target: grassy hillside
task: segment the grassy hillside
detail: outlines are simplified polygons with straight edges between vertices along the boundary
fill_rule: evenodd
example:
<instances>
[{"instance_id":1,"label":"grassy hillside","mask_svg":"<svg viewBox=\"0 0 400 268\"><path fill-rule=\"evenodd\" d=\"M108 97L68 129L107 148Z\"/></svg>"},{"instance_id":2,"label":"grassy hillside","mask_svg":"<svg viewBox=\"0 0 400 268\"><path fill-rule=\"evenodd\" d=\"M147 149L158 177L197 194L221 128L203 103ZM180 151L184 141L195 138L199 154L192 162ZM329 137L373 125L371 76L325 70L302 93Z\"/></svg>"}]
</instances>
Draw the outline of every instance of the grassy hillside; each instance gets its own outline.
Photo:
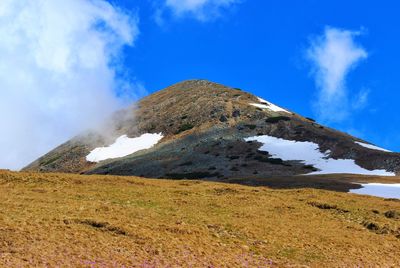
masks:
<instances>
[{"instance_id":1,"label":"grassy hillside","mask_svg":"<svg viewBox=\"0 0 400 268\"><path fill-rule=\"evenodd\" d=\"M198 181L151 180L132 177L100 176L87 176L56 174L15 173L5 171L0 173L0 266L9 267L23 266L98 267L177 267L181 266L208 267L274 267L307 265L312 267L399 266L400 262L400 220L396 211L400 213L400 201L311 189L275 190L263 187L250 187Z\"/></svg>"}]
</instances>

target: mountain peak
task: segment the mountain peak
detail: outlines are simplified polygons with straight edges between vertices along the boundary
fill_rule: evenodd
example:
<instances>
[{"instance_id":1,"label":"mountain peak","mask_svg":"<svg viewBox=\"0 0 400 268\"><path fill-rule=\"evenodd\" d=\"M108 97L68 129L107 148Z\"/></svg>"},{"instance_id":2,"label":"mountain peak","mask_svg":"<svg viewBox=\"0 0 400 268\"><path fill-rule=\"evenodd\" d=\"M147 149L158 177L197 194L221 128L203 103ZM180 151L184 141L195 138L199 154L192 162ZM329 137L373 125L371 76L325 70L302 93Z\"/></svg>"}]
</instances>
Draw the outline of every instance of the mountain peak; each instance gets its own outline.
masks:
<instances>
[{"instance_id":1,"label":"mountain peak","mask_svg":"<svg viewBox=\"0 0 400 268\"><path fill-rule=\"evenodd\" d=\"M213 90L211 91L220 90L229 90L233 89L231 88L219 83L203 79L189 79L191 80L186 80L178 82L172 85L167 87L161 91L182 90L190 91L197 90Z\"/></svg>"},{"instance_id":2,"label":"mountain peak","mask_svg":"<svg viewBox=\"0 0 400 268\"><path fill-rule=\"evenodd\" d=\"M224 180L236 178L259 179L275 175L280 176L306 174L345 173L390 175L400 171L400 154L386 152L371 146L360 145L360 140L344 133L325 127L309 119L300 116L244 91L206 80L195 79L183 81L156 92L139 101L134 111L130 110L120 112L114 119L109 130L80 136L60 146L28 166L27 170L74 172L104 174L133 175L151 177L189 178L204 178L216 180ZM99 157L97 152L107 152ZM100 162L90 162L99 158Z\"/></svg>"},{"instance_id":3,"label":"mountain peak","mask_svg":"<svg viewBox=\"0 0 400 268\"><path fill-rule=\"evenodd\" d=\"M219 84L219 83L211 81L204 79L187 79L189 80L184 80L174 84L174 85L171 86L210 86Z\"/></svg>"}]
</instances>

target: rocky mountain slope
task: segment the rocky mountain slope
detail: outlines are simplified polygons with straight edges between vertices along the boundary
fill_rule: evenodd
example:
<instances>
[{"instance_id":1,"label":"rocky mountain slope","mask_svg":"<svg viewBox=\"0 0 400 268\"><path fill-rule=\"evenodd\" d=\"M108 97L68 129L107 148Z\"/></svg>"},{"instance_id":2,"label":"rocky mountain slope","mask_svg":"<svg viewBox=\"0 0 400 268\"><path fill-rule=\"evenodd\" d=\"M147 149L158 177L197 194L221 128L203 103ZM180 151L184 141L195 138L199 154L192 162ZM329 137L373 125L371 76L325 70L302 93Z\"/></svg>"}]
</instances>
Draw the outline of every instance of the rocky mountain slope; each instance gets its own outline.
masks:
<instances>
[{"instance_id":1,"label":"rocky mountain slope","mask_svg":"<svg viewBox=\"0 0 400 268\"><path fill-rule=\"evenodd\" d=\"M191 80L176 84L153 94L143 99L134 106L118 112L98 130L82 134L56 148L28 166L23 170L47 172L62 172L94 174L132 175L159 178L202 178L222 181L235 178L259 179L268 176L280 176L306 174L348 173L374 175L394 175L400 173L400 154L387 151L344 133L323 126L310 119L306 118L275 105L244 91L204 80Z\"/></svg>"}]
</instances>

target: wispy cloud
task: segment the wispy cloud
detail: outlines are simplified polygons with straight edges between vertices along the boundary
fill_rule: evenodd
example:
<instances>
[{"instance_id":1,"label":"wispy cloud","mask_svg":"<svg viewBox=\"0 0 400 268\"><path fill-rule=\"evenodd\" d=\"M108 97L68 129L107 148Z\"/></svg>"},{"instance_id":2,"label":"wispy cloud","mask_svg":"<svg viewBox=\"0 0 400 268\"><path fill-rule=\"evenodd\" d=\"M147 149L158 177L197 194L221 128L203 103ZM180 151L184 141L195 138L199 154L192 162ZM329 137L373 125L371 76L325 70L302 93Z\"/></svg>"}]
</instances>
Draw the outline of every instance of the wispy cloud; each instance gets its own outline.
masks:
<instances>
[{"instance_id":1,"label":"wispy cloud","mask_svg":"<svg viewBox=\"0 0 400 268\"><path fill-rule=\"evenodd\" d=\"M349 100L350 96L346 84L346 78L350 71L356 67L359 62L368 57L368 53L360 44L356 43L355 38L360 35L360 32L327 27L323 35L317 37L312 39L309 49L307 51L307 58L312 64L312 70L318 90L318 98L315 107L321 120L337 122L343 120L349 113L352 108L352 105ZM368 91L360 92L357 100L353 101L358 107L364 106L367 101Z\"/></svg>"},{"instance_id":2,"label":"wispy cloud","mask_svg":"<svg viewBox=\"0 0 400 268\"><path fill-rule=\"evenodd\" d=\"M37 0L0 0L0 140L0 167L16 169L21 167L55 146L81 131L101 121L120 105L120 100L115 93L115 89L120 86L129 87L129 82L119 79L117 73L122 47L133 44L138 34L137 20L135 15L128 14L103 0L84 1L80 0L57 1Z\"/></svg>"},{"instance_id":3,"label":"wispy cloud","mask_svg":"<svg viewBox=\"0 0 400 268\"><path fill-rule=\"evenodd\" d=\"M161 0L157 9L156 16L158 22L163 22L163 17L167 11L171 12L173 16L180 18L181 17L192 17L200 21L206 21L214 19L220 16L222 11L227 9L238 3L242 2L244 0Z\"/></svg>"},{"instance_id":4,"label":"wispy cloud","mask_svg":"<svg viewBox=\"0 0 400 268\"><path fill-rule=\"evenodd\" d=\"M355 96L352 103L352 108L356 110L360 110L366 107L367 105L370 92L370 90L368 89L363 89L359 91Z\"/></svg>"}]
</instances>

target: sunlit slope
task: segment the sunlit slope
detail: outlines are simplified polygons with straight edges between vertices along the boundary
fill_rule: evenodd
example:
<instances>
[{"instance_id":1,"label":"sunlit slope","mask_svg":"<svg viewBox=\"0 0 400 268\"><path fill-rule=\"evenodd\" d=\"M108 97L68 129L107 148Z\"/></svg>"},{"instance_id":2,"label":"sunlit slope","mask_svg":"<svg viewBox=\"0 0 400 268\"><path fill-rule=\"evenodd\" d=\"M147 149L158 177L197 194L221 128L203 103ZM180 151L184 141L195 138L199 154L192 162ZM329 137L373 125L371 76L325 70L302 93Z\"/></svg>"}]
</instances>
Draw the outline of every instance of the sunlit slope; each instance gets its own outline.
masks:
<instances>
[{"instance_id":1,"label":"sunlit slope","mask_svg":"<svg viewBox=\"0 0 400 268\"><path fill-rule=\"evenodd\" d=\"M0 267L34 266L65 267L135 267L148 265L180 267L185 266L202 267L206 266L227 267L243 266L274 267L308 265L312 267L375 266L400 266L400 220L396 218L400 209L400 201L311 189L279 190L197 181L177 181L144 179L133 177L68 175L0 172Z\"/></svg>"}]
</instances>

